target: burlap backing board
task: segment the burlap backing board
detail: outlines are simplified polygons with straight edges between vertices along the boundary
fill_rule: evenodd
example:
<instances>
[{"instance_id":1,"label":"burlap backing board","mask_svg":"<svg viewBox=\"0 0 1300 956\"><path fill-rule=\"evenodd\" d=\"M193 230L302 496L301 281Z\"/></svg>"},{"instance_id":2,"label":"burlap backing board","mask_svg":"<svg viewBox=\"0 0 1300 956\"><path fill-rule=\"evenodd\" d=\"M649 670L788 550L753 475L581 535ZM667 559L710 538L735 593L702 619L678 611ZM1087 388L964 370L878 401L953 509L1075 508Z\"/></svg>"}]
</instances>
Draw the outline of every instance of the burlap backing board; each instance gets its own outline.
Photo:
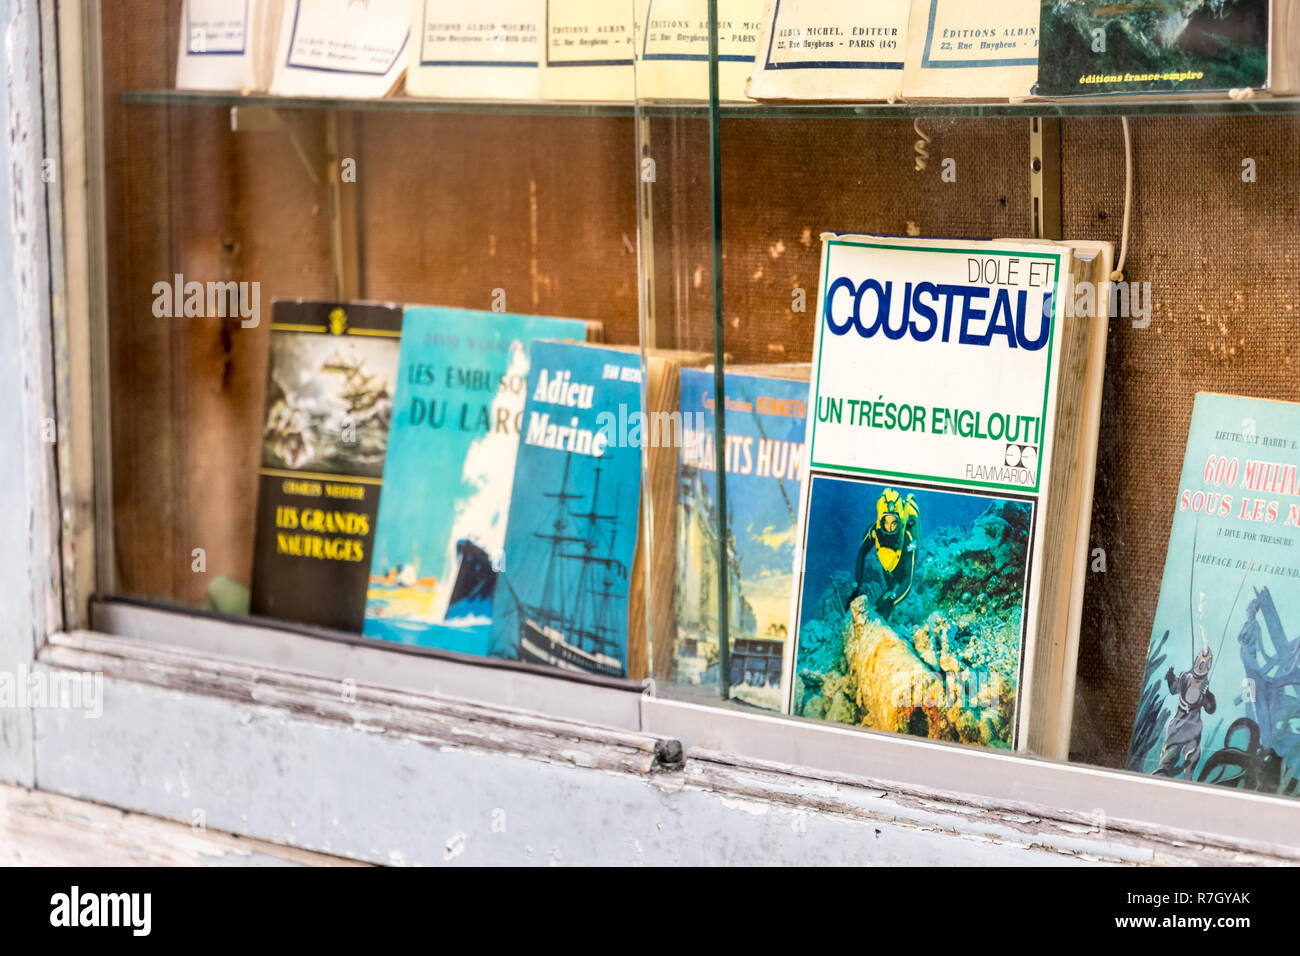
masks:
<instances>
[{"instance_id":1,"label":"burlap backing board","mask_svg":"<svg viewBox=\"0 0 1300 956\"><path fill-rule=\"evenodd\" d=\"M1134 329L1132 320L1112 319L1092 526L1092 547L1106 549L1106 573L1089 573L1081 644L1071 758L1118 767L1124 763L1163 570L1195 392L1213 391L1276 399L1300 400L1300 344L1297 281L1300 271L1294 239L1300 193L1296 190L1300 121L1293 118L1220 118L1134 120L1135 198L1126 281L1152 284L1151 327ZM1068 122L1064 129L1064 228L1067 234L1118 239L1123 207L1123 147L1120 120ZM1243 183L1243 159L1255 159L1258 182Z\"/></svg>"}]
</instances>

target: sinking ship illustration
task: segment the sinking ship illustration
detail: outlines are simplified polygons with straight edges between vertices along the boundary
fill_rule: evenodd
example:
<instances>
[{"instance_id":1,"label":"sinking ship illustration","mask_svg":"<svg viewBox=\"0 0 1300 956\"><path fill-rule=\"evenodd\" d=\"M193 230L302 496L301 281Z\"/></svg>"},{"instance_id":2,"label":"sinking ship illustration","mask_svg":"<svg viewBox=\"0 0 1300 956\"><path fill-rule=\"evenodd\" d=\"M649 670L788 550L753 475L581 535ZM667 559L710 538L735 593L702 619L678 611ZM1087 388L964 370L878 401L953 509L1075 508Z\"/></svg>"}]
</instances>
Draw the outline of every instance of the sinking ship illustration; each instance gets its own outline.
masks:
<instances>
[{"instance_id":1,"label":"sinking ship illustration","mask_svg":"<svg viewBox=\"0 0 1300 956\"><path fill-rule=\"evenodd\" d=\"M339 396L346 405L348 413L354 415L375 411L380 402L391 399L386 382L380 374L368 374L364 368L365 358L344 355L336 350L321 366L323 372L343 375L344 381L339 390Z\"/></svg>"},{"instance_id":2,"label":"sinking ship illustration","mask_svg":"<svg viewBox=\"0 0 1300 956\"><path fill-rule=\"evenodd\" d=\"M572 511L570 505L585 497L569 489L571 458L567 456L560 490L544 494L556 503L550 523L532 536L549 543L549 552L541 576L540 599L535 603L525 602L510 588L519 612L518 658L523 661L603 676L624 676L625 668L619 657L620 636L625 635L626 625L617 603L627 595L616 590L616 581L627 582L628 567L613 557L616 514L599 512L601 468L596 466L589 508L582 512Z\"/></svg>"},{"instance_id":3,"label":"sinking ship illustration","mask_svg":"<svg viewBox=\"0 0 1300 956\"><path fill-rule=\"evenodd\" d=\"M490 614L497 576L492 560L484 549L469 539L462 538L457 541L456 550L457 556L452 588L448 596L444 616L447 620L482 614Z\"/></svg>"}]
</instances>

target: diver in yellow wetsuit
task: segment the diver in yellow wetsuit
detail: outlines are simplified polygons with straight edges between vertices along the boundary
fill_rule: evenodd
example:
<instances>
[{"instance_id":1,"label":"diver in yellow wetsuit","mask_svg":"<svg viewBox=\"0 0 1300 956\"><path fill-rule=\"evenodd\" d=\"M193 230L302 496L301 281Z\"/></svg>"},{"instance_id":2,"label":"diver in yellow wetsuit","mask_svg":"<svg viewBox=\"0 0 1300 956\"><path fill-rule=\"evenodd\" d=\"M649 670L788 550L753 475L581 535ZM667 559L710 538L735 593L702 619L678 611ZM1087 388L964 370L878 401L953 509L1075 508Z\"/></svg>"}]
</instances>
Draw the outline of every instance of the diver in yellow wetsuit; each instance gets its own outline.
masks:
<instances>
[{"instance_id":1,"label":"diver in yellow wetsuit","mask_svg":"<svg viewBox=\"0 0 1300 956\"><path fill-rule=\"evenodd\" d=\"M845 603L846 607L858 596L867 592L869 579L878 577L866 562L874 549L883 584L873 603L878 613L887 621L891 613L910 593L915 569L917 545L920 535L919 506L910 492L905 498L891 488L886 488L878 498L876 522L865 532L857 555L854 574L855 586Z\"/></svg>"}]
</instances>

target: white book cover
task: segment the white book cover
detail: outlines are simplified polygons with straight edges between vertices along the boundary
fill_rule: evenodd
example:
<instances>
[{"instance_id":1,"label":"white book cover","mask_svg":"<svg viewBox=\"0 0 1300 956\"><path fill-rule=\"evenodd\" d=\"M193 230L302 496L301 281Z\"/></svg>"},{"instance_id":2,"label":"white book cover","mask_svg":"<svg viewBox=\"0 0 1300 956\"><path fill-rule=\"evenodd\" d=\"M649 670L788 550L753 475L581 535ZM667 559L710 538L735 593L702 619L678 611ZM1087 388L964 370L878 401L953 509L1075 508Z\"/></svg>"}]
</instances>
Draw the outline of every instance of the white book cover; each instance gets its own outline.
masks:
<instances>
[{"instance_id":1,"label":"white book cover","mask_svg":"<svg viewBox=\"0 0 1300 956\"><path fill-rule=\"evenodd\" d=\"M963 0L913 0L903 90L906 99L1013 99L1029 96L1037 79L1041 0L981 0L980 4Z\"/></svg>"},{"instance_id":2,"label":"white book cover","mask_svg":"<svg viewBox=\"0 0 1300 956\"><path fill-rule=\"evenodd\" d=\"M182 11L175 88L185 90L231 91L264 91L268 77L264 68L270 57L263 49L266 39L260 28L264 27L265 0L185 0Z\"/></svg>"},{"instance_id":3,"label":"white book cover","mask_svg":"<svg viewBox=\"0 0 1300 956\"><path fill-rule=\"evenodd\" d=\"M857 0L769 0L754 71L746 93L757 100L804 100L873 101L897 99L901 97L911 0L878 0L868 3Z\"/></svg>"},{"instance_id":4,"label":"white book cover","mask_svg":"<svg viewBox=\"0 0 1300 956\"><path fill-rule=\"evenodd\" d=\"M638 96L643 99L666 100L707 100L709 95L709 25L707 0L641 0L638 25L636 79ZM753 71L762 23L764 0L718 0L718 47L719 97L726 101L745 101L745 83Z\"/></svg>"},{"instance_id":5,"label":"white book cover","mask_svg":"<svg viewBox=\"0 0 1300 956\"><path fill-rule=\"evenodd\" d=\"M406 90L410 96L479 99L534 100L540 97L540 60L545 19L545 0L413 0L412 43Z\"/></svg>"},{"instance_id":6,"label":"white book cover","mask_svg":"<svg viewBox=\"0 0 1300 956\"><path fill-rule=\"evenodd\" d=\"M826 235L806 441L808 477L802 488L785 691L791 714L871 728L1007 749L1018 746L1032 690L1029 682L1044 550L1044 492L1049 486L1060 352L1058 344L1071 253L1069 247L1028 242L942 240Z\"/></svg>"},{"instance_id":7,"label":"white book cover","mask_svg":"<svg viewBox=\"0 0 1300 956\"><path fill-rule=\"evenodd\" d=\"M582 101L632 101L636 97L634 0L548 0L541 71L541 90L543 99Z\"/></svg>"},{"instance_id":8,"label":"white book cover","mask_svg":"<svg viewBox=\"0 0 1300 956\"><path fill-rule=\"evenodd\" d=\"M293 0L284 7L270 92L277 95L364 98L382 98L395 87L406 69L411 21L411 0Z\"/></svg>"}]
</instances>

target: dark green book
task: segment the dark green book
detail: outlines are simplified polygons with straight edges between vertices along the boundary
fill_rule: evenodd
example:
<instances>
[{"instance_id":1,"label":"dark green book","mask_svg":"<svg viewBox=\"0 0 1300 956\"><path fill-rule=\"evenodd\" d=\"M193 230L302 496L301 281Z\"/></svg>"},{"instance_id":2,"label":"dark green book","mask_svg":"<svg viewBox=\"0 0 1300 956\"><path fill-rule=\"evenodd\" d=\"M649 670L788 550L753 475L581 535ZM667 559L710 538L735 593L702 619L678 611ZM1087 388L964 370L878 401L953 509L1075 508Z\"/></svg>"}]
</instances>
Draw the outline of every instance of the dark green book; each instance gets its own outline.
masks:
<instances>
[{"instance_id":1,"label":"dark green book","mask_svg":"<svg viewBox=\"0 0 1300 956\"><path fill-rule=\"evenodd\" d=\"M273 303L267 394L263 423L251 605L252 614L353 632L361 632L398 365L403 308L391 305L280 300Z\"/></svg>"},{"instance_id":2,"label":"dark green book","mask_svg":"<svg viewBox=\"0 0 1300 956\"><path fill-rule=\"evenodd\" d=\"M1050 97L1097 94L1193 93L1251 89L1281 92L1291 85L1289 48L1294 45L1289 36L1291 0L1156 0L1121 4L1110 0L1042 0L1038 95Z\"/></svg>"}]
</instances>

